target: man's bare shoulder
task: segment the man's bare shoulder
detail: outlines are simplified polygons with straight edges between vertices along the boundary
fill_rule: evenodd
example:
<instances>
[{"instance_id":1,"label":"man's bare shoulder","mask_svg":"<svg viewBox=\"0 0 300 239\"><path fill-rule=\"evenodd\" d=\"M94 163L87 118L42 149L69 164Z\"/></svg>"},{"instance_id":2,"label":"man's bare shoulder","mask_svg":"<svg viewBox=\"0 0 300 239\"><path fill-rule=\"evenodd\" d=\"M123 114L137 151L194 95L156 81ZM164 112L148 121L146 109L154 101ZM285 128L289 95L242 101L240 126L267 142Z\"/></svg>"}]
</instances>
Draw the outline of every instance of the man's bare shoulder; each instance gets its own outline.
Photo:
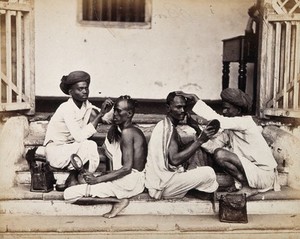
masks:
<instances>
[{"instance_id":1,"label":"man's bare shoulder","mask_svg":"<svg viewBox=\"0 0 300 239\"><path fill-rule=\"evenodd\" d=\"M122 137L135 137L144 136L144 135L141 129L140 129L136 126L133 126L126 128L122 130Z\"/></svg>"}]
</instances>

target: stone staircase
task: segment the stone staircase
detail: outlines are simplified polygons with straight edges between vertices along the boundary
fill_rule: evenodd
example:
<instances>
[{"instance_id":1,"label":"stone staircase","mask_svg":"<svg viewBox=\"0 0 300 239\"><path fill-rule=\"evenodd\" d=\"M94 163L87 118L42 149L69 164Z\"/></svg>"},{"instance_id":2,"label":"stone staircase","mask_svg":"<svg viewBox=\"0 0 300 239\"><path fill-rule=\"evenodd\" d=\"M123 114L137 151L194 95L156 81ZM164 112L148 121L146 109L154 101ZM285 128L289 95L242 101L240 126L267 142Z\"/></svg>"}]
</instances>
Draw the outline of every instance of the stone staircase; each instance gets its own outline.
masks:
<instances>
[{"instance_id":1,"label":"stone staircase","mask_svg":"<svg viewBox=\"0 0 300 239\"><path fill-rule=\"evenodd\" d=\"M81 201L80 205L65 203L63 199L63 193L55 190L47 193L30 192L30 174L26 160L22 157L15 165L15 187L11 191L6 193L4 198L1 198L0 205L0 215L42 215L65 216L92 216L101 215L107 212L111 209L111 203L115 201L114 199L91 199L87 198ZM151 199L146 192L131 198L129 206L122 211L120 215L216 215L218 212L218 199L222 192L218 192L213 197L213 195L191 191L184 199L168 200L157 200ZM290 188L288 184L288 172L279 172L279 179L282 189L280 192L271 191L253 196L248 199L247 209L249 214L300 214L300 191ZM40 113L29 119L29 133L24 142L25 148L28 149L32 147L42 145L44 138L48 122L51 113ZM150 115L136 114L133 121L141 128L148 141L156 123L164 117L164 115ZM103 154L101 146L104 140L109 125L100 125L97 130L98 132L93 138L99 146L99 154ZM217 172L217 179L221 188L228 186L233 182L232 178L221 172ZM179 134L186 140L192 137L193 132L187 125L179 125ZM56 171L54 174L58 182L62 183L68 176L67 172ZM102 157L101 166L104 170L106 164Z\"/></svg>"}]
</instances>

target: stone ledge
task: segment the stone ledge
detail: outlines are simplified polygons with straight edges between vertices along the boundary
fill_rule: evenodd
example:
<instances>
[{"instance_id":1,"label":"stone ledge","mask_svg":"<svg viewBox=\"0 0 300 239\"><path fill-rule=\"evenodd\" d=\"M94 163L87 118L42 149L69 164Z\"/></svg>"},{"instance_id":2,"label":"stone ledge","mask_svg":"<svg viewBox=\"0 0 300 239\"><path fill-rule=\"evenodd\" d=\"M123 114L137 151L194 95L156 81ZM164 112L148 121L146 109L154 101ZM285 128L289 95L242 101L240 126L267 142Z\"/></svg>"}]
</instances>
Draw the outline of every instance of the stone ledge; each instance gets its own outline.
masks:
<instances>
[{"instance_id":1,"label":"stone ledge","mask_svg":"<svg viewBox=\"0 0 300 239\"><path fill-rule=\"evenodd\" d=\"M84 205L69 204L62 200L7 200L3 201L0 201L0 215L45 215L68 216L100 216L110 211L112 206L112 202ZM128 206L119 215L192 215L214 215L219 212L219 206L218 202L214 204L207 200L198 200L194 199L185 201L181 200L165 200L139 201L131 200ZM281 214L300 214L300 200L262 200L258 201L247 201L247 211L248 215L257 214L261 215L266 214L270 214L274 215Z\"/></svg>"},{"instance_id":2,"label":"stone ledge","mask_svg":"<svg viewBox=\"0 0 300 239\"><path fill-rule=\"evenodd\" d=\"M54 190L46 193L38 192L30 192L30 184L23 184L16 187L7 192L1 192L0 197L0 201L7 200L46 200L44 201L51 200L63 200L63 192ZM173 199L167 200L162 201L183 201L181 202L189 201L197 199L198 200L210 200L211 198L210 194L199 192L191 193L187 194L187 196L182 199L178 199L174 200ZM158 201L149 197L148 193L145 192L131 198L132 201L146 201L144 202L153 201ZM81 201L89 201L96 204L104 202L115 202L115 199L108 199L92 198L88 198Z\"/></svg>"},{"instance_id":3,"label":"stone ledge","mask_svg":"<svg viewBox=\"0 0 300 239\"><path fill-rule=\"evenodd\" d=\"M0 202L0 214L46 215L56 215L65 216L70 215L74 216L101 215L107 212L111 209L111 205L115 202L114 198L103 199L93 198L84 198L76 204L72 204L66 203L63 199L63 192L53 191L46 193L29 192L29 186L25 186L9 191L10 195L2 196ZM124 215L140 215L144 214L151 215L213 215L219 211L218 200L214 204L212 194L208 194L195 191L191 191L182 199L159 200L151 199L147 193L143 193L131 198L129 206L120 214ZM294 190L285 186L280 192L271 191L253 196L248 198L247 207L248 214L300 214L300 191ZM218 195L224 192L217 192L217 199Z\"/></svg>"},{"instance_id":4,"label":"stone ledge","mask_svg":"<svg viewBox=\"0 0 300 239\"><path fill-rule=\"evenodd\" d=\"M63 192L61 192L54 190L47 193L35 192L30 192L30 185L25 184L14 188L7 192L1 192L0 197L0 201L7 200L63 200ZM248 198L247 201L257 201L280 200L300 200L300 190L293 189L289 187L282 187L280 191L276 192L272 190L267 192L257 194ZM206 200L211 201L211 197L210 194L199 192L195 190L191 190L183 199L179 199L161 200L164 201L179 201L186 202L196 200ZM148 193L145 192L131 198L132 201L146 201L144 202L153 201L158 201L149 197ZM111 202L115 200L97 199L91 200L91 202L98 203L110 201ZM217 191L217 198L219 198L218 194L219 195L225 193L221 191ZM89 199L84 199L87 201Z\"/></svg>"},{"instance_id":5,"label":"stone ledge","mask_svg":"<svg viewBox=\"0 0 300 239\"><path fill-rule=\"evenodd\" d=\"M91 239L95 238L118 239L130 239L134 238L139 239L155 239L160 238L175 239L197 239L201 238L220 239L246 239L262 239L270 238L277 239L288 239L299 238L300 229L300 224L299 215L272 215L272 221L270 215L248 215L248 224L226 223L219 222L217 215L201 216L182 216L178 215L170 216L144 215L131 215L121 216L111 219L107 219L102 217L86 216L77 217L69 216L32 216L6 215L0 221L0 228L1 238L46 238L50 239L70 238Z\"/></svg>"}]
</instances>

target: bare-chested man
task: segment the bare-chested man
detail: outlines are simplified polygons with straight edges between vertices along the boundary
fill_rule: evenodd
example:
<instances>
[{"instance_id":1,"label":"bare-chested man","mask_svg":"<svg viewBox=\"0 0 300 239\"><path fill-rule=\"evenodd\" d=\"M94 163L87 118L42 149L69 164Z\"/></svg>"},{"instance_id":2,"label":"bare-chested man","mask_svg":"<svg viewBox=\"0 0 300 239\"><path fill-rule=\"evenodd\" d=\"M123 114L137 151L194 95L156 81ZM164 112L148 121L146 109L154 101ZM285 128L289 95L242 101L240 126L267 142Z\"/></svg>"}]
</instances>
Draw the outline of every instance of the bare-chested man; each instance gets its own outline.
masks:
<instances>
[{"instance_id":1,"label":"bare-chested man","mask_svg":"<svg viewBox=\"0 0 300 239\"><path fill-rule=\"evenodd\" d=\"M114 108L114 113L113 118L114 124L109 131L104 144L106 155L110 160L112 167L112 171L98 176L88 173L84 177L86 184L77 185L66 189L64 193L65 200L72 203L83 197L98 197L100 198L115 197L120 201L115 203L111 211L103 215L105 217L110 218L114 217L129 204L129 198L143 192L145 181L145 175L144 170L147 154L147 143L143 132L132 123L132 119L135 112L135 101L128 96L121 96L116 101Z\"/></svg>"},{"instance_id":2,"label":"bare-chested man","mask_svg":"<svg viewBox=\"0 0 300 239\"><path fill-rule=\"evenodd\" d=\"M198 138L187 145L182 145L181 138L177 131L176 126L187 116L187 101L185 97L176 94L176 92L171 92L167 98L167 115L164 120L160 121L155 127L152 133L148 146L148 154L146 168L146 186L148 189L150 196L157 199L166 198L182 198L189 190L194 189L206 192L211 193L217 190L218 186L216 179L216 175L213 169L209 166L197 165L194 167L187 170L182 166L193 157L204 156L201 152L201 145L207 141L215 132L214 128L209 126L199 135L200 134L199 130L189 117L188 124L196 130Z\"/></svg>"}]
</instances>

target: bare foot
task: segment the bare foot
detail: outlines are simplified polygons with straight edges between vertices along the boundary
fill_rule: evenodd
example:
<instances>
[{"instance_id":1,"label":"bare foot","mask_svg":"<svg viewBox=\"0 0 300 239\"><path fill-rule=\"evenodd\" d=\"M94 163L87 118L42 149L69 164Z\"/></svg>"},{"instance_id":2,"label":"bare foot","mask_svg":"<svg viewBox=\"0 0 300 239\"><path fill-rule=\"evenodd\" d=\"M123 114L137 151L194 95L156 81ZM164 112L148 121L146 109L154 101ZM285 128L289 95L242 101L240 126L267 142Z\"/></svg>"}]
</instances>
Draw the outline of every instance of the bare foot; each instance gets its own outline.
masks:
<instances>
[{"instance_id":1,"label":"bare foot","mask_svg":"<svg viewBox=\"0 0 300 239\"><path fill-rule=\"evenodd\" d=\"M259 193L258 189L251 188L248 186L244 186L241 190L237 191L239 192L237 193L246 194L246 196L247 198L251 196L255 195Z\"/></svg>"},{"instance_id":2,"label":"bare foot","mask_svg":"<svg viewBox=\"0 0 300 239\"><path fill-rule=\"evenodd\" d=\"M243 187L242 183L236 180L234 180L234 184L232 185L228 188L227 187L227 192L232 193L230 192L235 192L240 191Z\"/></svg>"},{"instance_id":3,"label":"bare foot","mask_svg":"<svg viewBox=\"0 0 300 239\"><path fill-rule=\"evenodd\" d=\"M114 217L121 211L128 206L129 202L129 199L121 199L120 202L114 204L112 210L108 213L107 213L102 216L108 218L112 218Z\"/></svg>"}]
</instances>

